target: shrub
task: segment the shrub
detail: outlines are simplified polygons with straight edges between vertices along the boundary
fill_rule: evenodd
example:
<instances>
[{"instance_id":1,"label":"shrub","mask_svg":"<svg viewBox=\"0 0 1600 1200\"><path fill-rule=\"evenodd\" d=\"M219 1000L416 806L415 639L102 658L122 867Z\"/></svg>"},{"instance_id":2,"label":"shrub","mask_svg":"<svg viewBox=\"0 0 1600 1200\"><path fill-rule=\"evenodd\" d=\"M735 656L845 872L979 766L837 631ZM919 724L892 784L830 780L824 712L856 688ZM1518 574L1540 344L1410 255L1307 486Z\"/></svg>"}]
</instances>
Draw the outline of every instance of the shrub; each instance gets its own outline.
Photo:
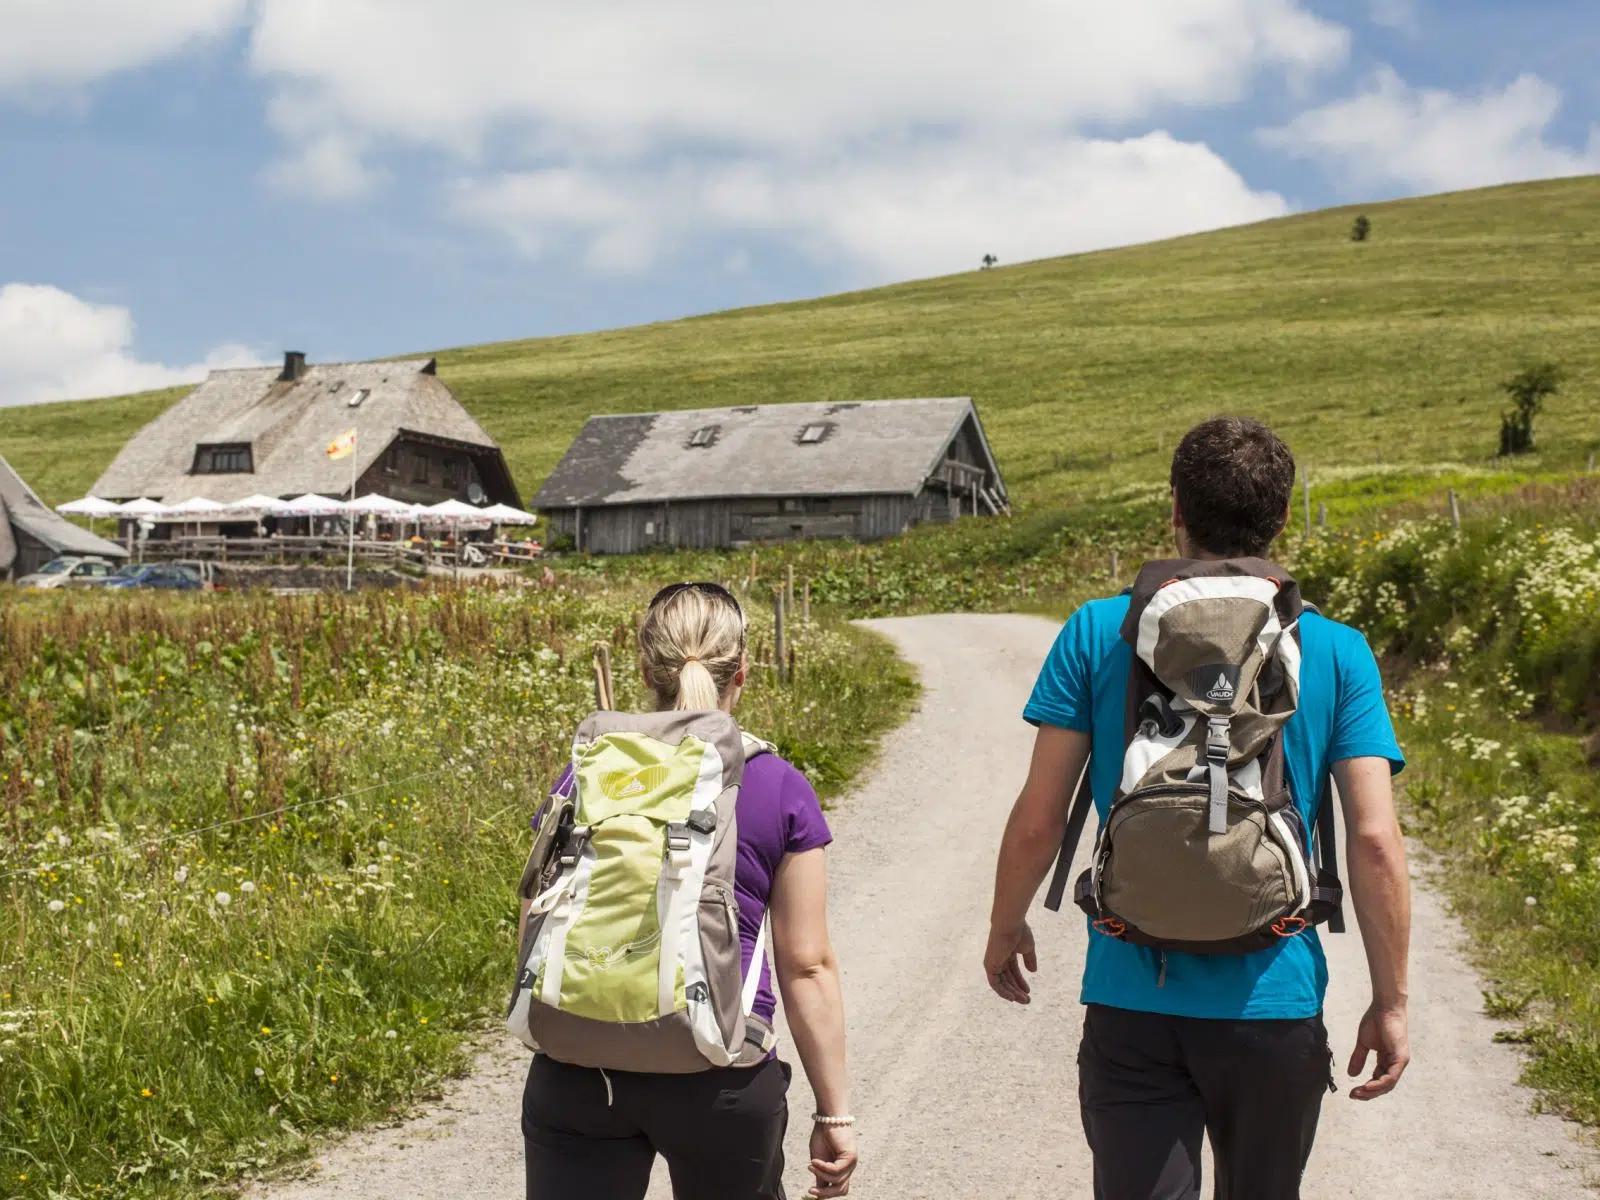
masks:
<instances>
[{"instance_id":1,"label":"shrub","mask_svg":"<svg viewBox=\"0 0 1600 1200\"><path fill-rule=\"evenodd\" d=\"M1554 363L1542 363L1525 369L1500 386L1513 399L1514 407L1501 415L1500 444L1499 453L1503 456L1525 453L1533 448L1533 419L1543 407L1544 400L1559 390L1560 370Z\"/></svg>"},{"instance_id":2,"label":"shrub","mask_svg":"<svg viewBox=\"0 0 1600 1200\"><path fill-rule=\"evenodd\" d=\"M1371 229L1371 223L1368 217L1363 214L1357 216L1353 223L1351 235L1352 240L1359 243L1368 240Z\"/></svg>"}]
</instances>

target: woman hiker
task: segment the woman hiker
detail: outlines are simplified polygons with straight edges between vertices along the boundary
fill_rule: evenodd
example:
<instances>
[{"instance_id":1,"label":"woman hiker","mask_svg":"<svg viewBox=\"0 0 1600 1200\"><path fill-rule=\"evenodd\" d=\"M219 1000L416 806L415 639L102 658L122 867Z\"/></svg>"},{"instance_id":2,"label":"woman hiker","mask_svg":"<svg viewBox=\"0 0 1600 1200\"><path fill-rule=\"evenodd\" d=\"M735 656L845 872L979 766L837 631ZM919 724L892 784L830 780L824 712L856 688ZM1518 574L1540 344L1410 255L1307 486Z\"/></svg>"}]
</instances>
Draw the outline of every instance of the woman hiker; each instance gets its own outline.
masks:
<instances>
[{"instance_id":1,"label":"woman hiker","mask_svg":"<svg viewBox=\"0 0 1600 1200\"><path fill-rule=\"evenodd\" d=\"M857 1160L844 1058L844 1021L838 971L827 928L824 848L832 839L817 798L804 776L774 752L752 752L746 738L746 760L734 810L737 840L731 871L747 1020L759 1033L747 1038L748 1065L689 1064L679 1073L608 1069L562 1061L555 1050L542 1050L533 1058L523 1099L528 1200L643 1200L657 1154L666 1160L677 1200L765 1200L781 1197L789 1069L770 1048L777 983L796 1050L817 1104L810 1141L813 1198L845 1197ZM733 713L747 676L745 619L735 596L714 583L685 583L666 587L652 601L638 631L642 672L661 716L733 730L714 713ZM616 960L584 986L613 992L585 1002L626 1008L620 995L635 947L645 959L666 949L665 919L658 930L613 952L611 945L578 953ZM580 776L577 788L596 787L614 802L666 775L649 768ZM523 926L540 887L559 875L524 877ZM553 1045L561 1025L538 1025L540 1046ZM596 821L589 792L576 808L580 820ZM644 919L634 916L632 932L656 921L653 900ZM762 955L764 917L770 930L770 972ZM565 1007L566 987L582 962L553 987ZM570 767L552 795L574 790ZM654 1004L656 967L649 966L647 1003ZM662 971L663 1001L673 998L670 973ZM601 714L615 729L630 718L620 714ZM569 938L561 943L564 963L575 961ZM518 987L536 988L532 970L526 970ZM689 846L694 816L678 829ZM582 857L582 848L564 860L569 866ZM673 860L670 824L666 859Z\"/></svg>"}]
</instances>

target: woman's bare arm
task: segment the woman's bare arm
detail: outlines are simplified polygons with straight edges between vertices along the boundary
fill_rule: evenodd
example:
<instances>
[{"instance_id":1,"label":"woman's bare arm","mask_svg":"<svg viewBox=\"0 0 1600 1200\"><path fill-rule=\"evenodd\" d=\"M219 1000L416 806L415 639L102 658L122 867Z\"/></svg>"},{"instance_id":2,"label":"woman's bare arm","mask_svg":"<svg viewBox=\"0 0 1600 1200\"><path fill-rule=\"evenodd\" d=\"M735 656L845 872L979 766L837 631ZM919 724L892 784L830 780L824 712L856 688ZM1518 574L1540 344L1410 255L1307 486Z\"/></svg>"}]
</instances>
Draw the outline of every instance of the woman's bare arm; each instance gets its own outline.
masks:
<instances>
[{"instance_id":1,"label":"woman's bare arm","mask_svg":"<svg viewBox=\"0 0 1600 1200\"><path fill-rule=\"evenodd\" d=\"M770 903L774 974L783 999L790 1032L820 1115L850 1116L850 1102L845 1060L845 1023L837 962L828 933L826 911L826 865L822 848L785 856L775 877ZM812 1170L818 1181L812 1196L829 1197L845 1195L856 1160L855 1141L851 1129L817 1126L812 1136Z\"/></svg>"}]
</instances>

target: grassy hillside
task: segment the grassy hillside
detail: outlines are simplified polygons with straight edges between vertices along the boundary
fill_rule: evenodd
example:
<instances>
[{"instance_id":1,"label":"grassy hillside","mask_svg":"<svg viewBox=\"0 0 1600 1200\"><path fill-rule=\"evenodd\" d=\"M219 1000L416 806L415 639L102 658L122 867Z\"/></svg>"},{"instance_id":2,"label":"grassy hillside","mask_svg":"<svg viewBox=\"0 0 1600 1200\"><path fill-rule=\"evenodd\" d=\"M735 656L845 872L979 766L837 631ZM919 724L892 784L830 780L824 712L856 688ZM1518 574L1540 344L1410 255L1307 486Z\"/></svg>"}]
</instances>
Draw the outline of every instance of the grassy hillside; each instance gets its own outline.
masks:
<instances>
[{"instance_id":1,"label":"grassy hillside","mask_svg":"<svg viewBox=\"0 0 1600 1200\"><path fill-rule=\"evenodd\" d=\"M1600 177L1523 185L1317 213L1162 243L1001 268L839 296L596 334L507 343L442 352L440 373L504 446L529 497L590 413L799 400L969 394L975 396L1014 495L1028 509L1071 496L1137 493L1162 480L1174 430L1221 409L1255 414L1274 422L1308 463L1334 508L1393 500L1446 472L1465 487L1489 468L1504 399L1496 385L1530 360L1553 359L1570 380L1538 423L1542 454L1519 464L1524 474L1571 469L1600 441ZM83 493L123 438L169 400L167 395L0 411L0 450L53 501ZM1356 210L1372 219L1372 240L1353 244L1348 231Z\"/></svg>"}]
</instances>

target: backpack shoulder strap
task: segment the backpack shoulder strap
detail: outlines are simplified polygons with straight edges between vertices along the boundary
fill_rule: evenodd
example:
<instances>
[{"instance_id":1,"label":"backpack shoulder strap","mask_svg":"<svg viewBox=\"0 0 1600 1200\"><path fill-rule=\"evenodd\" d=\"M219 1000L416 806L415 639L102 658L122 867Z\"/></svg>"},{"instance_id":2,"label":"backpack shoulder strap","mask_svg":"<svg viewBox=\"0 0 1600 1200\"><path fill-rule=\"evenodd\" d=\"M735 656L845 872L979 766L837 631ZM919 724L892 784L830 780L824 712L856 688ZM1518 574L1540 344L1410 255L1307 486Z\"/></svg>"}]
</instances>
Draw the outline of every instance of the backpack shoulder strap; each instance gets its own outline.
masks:
<instances>
[{"instance_id":1,"label":"backpack shoulder strap","mask_svg":"<svg viewBox=\"0 0 1600 1200\"><path fill-rule=\"evenodd\" d=\"M1330 911L1326 923L1329 932L1339 934L1346 932L1342 904L1343 890L1338 871L1336 801L1330 778L1329 782L1324 784L1315 823L1315 856L1316 878L1314 886L1314 900L1328 906Z\"/></svg>"},{"instance_id":2,"label":"backpack shoulder strap","mask_svg":"<svg viewBox=\"0 0 1600 1200\"><path fill-rule=\"evenodd\" d=\"M741 739L746 762L763 754L777 754L777 748L774 744L756 737L748 732L741 730Z\"/></svg>"},{"instance_id":3,"label":"backpack shoulder strap","mask_svg":"<svg viewBox=\"0 0 1600 1200\"><path fill-rule=\"evenodd\" d=\"M1052 911L1059 911L1069 881L1072 863L1090 810L1093 805L1090 764L1086 763L1076 789L1069 813L1065 832L1045 902L1046 908Z\"/></svg>"}]
</instances>

